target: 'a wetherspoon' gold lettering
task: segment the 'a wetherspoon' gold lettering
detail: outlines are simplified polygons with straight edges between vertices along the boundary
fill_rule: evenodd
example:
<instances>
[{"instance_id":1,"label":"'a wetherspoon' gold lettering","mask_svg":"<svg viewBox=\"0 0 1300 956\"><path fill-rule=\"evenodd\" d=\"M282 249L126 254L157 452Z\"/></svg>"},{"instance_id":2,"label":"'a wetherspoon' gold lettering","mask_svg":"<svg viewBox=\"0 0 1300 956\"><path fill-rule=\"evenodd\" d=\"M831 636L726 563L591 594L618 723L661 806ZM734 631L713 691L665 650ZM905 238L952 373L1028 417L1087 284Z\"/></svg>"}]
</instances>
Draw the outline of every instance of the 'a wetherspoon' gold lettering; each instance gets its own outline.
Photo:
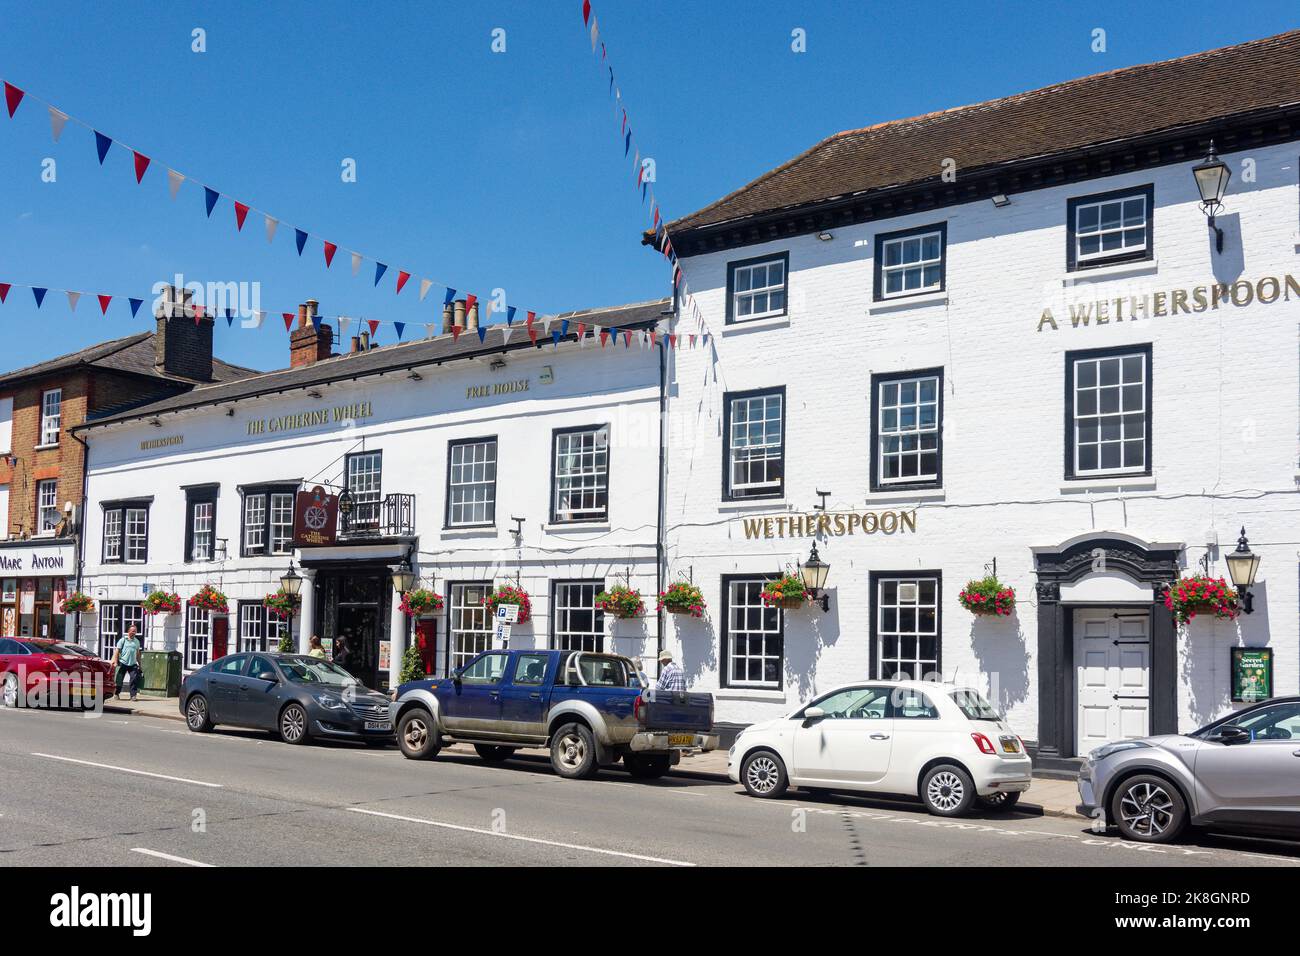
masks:
<instances>
[{"instance_id":1,"label":"'a wetherspoon' gold lettering","mask_svg":"<svg viewBox=\"0 0 1300 956\"><path fill-rule=\"evenodd\" d=\"M741 519L747 539L780 537L837 536L852 535L856 533L893 535L907 531L916 532L917 510L900 511L797 514L746 518Z\"/></svg>"}]
</instances>

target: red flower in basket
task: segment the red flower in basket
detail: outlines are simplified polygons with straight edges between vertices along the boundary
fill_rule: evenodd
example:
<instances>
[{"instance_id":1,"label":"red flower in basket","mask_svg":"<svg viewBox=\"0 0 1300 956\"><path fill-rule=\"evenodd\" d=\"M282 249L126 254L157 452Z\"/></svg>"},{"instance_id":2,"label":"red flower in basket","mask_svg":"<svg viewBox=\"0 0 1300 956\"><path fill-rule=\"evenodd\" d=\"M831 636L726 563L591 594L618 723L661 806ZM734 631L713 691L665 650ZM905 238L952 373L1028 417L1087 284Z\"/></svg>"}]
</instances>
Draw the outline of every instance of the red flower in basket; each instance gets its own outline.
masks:
<instances>
[{"instance_id":1,"label":"red flower in basket","mask_svg":"<svg viewBox=\"0 0 1300 956\"><path fill-rule=\"evenodd\" d=\"M531 613L531 604L529 596L523 589L508 585L502 585L484 599L483 604L491 616L495 617L497 606L502 605L517 605L519 609L518 623L522 624L529 620Z\"/></svg>"}]
</instances>

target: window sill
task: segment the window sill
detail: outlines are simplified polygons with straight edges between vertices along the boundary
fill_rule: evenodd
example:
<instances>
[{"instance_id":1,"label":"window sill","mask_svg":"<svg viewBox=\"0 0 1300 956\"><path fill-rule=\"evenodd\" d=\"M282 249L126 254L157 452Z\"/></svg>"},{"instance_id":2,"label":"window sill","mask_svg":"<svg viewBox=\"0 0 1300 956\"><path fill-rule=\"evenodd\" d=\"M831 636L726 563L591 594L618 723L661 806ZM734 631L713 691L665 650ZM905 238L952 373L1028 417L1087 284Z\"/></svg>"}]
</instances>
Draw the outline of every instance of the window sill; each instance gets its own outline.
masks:
<instances>
[{"instance_id":1,"label":"window sill","mask_svg":"<svg viewBox=\"0 0 1300 956\"><path fill-rule=\"evenodd\" d=\"M1079 284L1086 284L1095 279L1107 280L1114 278L1145 274L1155 274L1158 270L1158 258L1147 259L1091 268L1081 268L1062 276L1062 286L1067 288Z\"/></svg>"},{"instance_id":2,"label":"window sill","mask_svg":"<svg viewBox=\"0 0 1300 956\"><path fill-rule=\"evenodd\" d=\"M789 314L764 318L734 321L723 326L721 333L724 337L759 330L788 327L790 323Z\"/></svg>"},{"instance_id":3,"label":"window sill","mask_svg":"<svg viewBox=\"0 0 1300 956\"><path fill-rule=\"evenodd\" d=\"M779 690L767 690L756 688L724 688L713 691L714 698L724 700L742 700L783 703L787 700L786 692Z\"/></svg>"},{"instance_id":4,"label":"window sill","mask_svg":"<svg viewBox=\"0 0 1300 956\"><path fill-rule=\"evenodd\" d=\"M572 532L607 532L611 530L611 523L607 520L601 521L579 522L555 522L541 526L544 532L554 534Z\"/></svg>"},{"instance_id":5,"label":"window sill","mask_svg":"<svg viewBox=\"0 0 1300 956\"><path fill-rule=\"evenodd\" d=\"M918 501L940 501L946 499L946 491L942 488L917 488L912 490L883 488L869 492L865 499L867 504Z\"/></svg>"},{"instance_id":6,"label":"window sill","mask_svg":"<svg viewBox=\"0 0 1300 956\"><path fill-rule=\"evenodd\" d=\"M766 510L788 510L788 505L785 499L760 498L743 500L723 501L718 504L718 511L737 511L761 509Z\"/></svg>"},{"instance_id":7,"label":"window sill","mask_svg":"<svg viewBox=\"0 0 1300 956\"><path fill-rule=\"evenodd\" d=\"M949 299L946 289L939 291L879 300L872 303L868 308L868 314L879 314L904 310L912 307L947 304Z\"/></svg>"},{"instance_id":8,"label":"window sill","mask_svg":"<svg viewBox=\"0 0 1300 956\"><path fill-rule=\"evenodd\" d=\"M440 536L443 540L492 537L497 537L499 530L496 525L478 525L480 526L448 527L441 529Z\"/></svg>"},{"instance_id":9,"label":"window sill","mask_svg":"<svg viewBox=\"0 0 1300 956\"><path fill-rule=\"evenodd\" d=\"M59 443L55 442L55 443L40 444L33 447L33 451L54 450L60 448Z\"/></svg>"},{"instance_id":10,"label":"window sill","mask_svg":"<svg viewBox=\"0 0 1300 956\"><path fill-rule=\"evenodd\" d=\"M1156 481L1152 475L1134 475L1076 479L1066 482L1061 488L1061 494L1086 493L1103 491L1145 491L1156 490Z\"/></svg>"}]
</instances>

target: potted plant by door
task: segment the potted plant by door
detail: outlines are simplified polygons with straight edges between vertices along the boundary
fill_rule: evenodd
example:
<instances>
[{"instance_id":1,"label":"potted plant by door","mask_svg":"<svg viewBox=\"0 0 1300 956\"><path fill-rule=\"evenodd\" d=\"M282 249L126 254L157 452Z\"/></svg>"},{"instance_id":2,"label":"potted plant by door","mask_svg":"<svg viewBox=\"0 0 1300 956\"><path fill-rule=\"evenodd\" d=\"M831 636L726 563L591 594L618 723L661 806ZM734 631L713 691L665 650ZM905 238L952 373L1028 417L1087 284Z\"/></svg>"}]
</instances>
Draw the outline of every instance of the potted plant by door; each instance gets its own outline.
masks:
<instances>
[{"instance_id":1,"label":"potted plant by door","mask_svg":"<svg viewBox=\"0 0 1300 956\"><path fill-rule=\"evenodd\" d=\"M1015 608L1015 590L1004 584L994 575L989 575L983 578L969 581L959 594L959 601L963 607L978 616L1009 616Z\"/></svg>"},{"instance_id":2,"label":"potted plant by door","mask_svg":"<svg viewBox=\"0 0 1300 956\"><path fill-rule=\"evenodd\" d=\"M402 612L413 618L431 614L442 609L444 605L444 600L442 596L430 590L421 588L415 588L403 593L400 605Z\"/></svg>"},{"instance_id":3,"label":"potted plant by door","mask_svg":"<svg viewBox=\"0 0 1300 956\"><path fill-rule=\"evenodd\" d=\"M776 606L786 609L796 609L804 606L811 596L805 587L801 577L793 574L785 574L776 580L767 582L761 594L761 598L766 606Z\"/></svg>"},{"instance_id":4,"label":"potted plant by door","mask_svg":"<svg viewBox=\"0 0 1300 956\"><path fill-rule=\"evenodd\" d=\"M596 596L595 607L620 619L627 619L641 616L644 611L644 604L639 590L620 585L600 593Z\"/></svg>"},{"instance_id":5,"label":"potted plant by door","mask_svg":"<svg viewBox=\"0 0 1300 956\"><path fill-rule=\"evenodd\" d=\"M665 609L674 614L688 614L697 618L703 617L706 605L702 592L698 587L687 581L680 581L672 584L667 590L660 593L657 609Z\"/></svg>"},{"instance_id":6,"label":"potted plant by door","mask_svg":"<svg viewBox=\"0 0 1300 956\"><path fill-rule=\"evenodd\" d=\"M1216 618L1235 619L1241 612L1239 594L1222 578L1213 578L1199 574L1176 580L1169 586L1165 599L1165 607L1173 611L1178 624L1186 624L1200 614L1213 614Z\"/></svg>"},{"instance_id":7,"label":"potted plant by door","mask_svg":"<svg viewBox=\"0 0 1300 956\"><path fill-rule=\"evenodd\" d=\"M520 608L517 623L522 624L529 620L531 613L531 603L528 593L521 588L510 585L500 585L484 599L483 604L490 616L495 617L497 607L501 605L516 605Z\"/></svg>"},{"instance_id":8,"label":"potted plant by door","mask_svg":"<svg viewBox=\"0 0 1300 956\"><path fill-rule=\"evenodd\" d=\"M179 594L157 590L149 593L141 603L145 613L151 616L162 614L167 615L179 614L182 606Z\"/></svg>"},{"instance_id":9,"label":"potted plant by door","mask_svg":"<svg viewBox=\"0 0 1300 956\"><path fill-rule=\"evenodd\" d=\"M188 602L191 606L195 606L215 614L229 614L227 596L210 584L205 584Z\"/></svg>"}]
</instances>

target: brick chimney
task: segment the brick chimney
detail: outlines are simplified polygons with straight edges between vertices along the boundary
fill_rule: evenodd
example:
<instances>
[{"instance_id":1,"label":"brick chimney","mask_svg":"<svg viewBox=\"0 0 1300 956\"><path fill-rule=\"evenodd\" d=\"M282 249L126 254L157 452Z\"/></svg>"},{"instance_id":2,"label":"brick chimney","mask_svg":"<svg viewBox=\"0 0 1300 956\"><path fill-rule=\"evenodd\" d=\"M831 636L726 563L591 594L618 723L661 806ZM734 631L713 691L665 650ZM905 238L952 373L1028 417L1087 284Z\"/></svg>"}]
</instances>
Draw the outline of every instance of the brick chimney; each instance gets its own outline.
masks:
<instances>
[{"instance_id":1,"label":"brick chimney","mask_svg":"<svg viewBox=\"0 0 1300 956\"><path fill-rule=\"evenodd\" d=\"M318 313L318 303L315 299L299 305L297 326L290 336L290 368L296 368L308 366L331 356L333 343L333 328L323 323L318 332L312 320Z\"/></svg>"},{"instance_id":2,"label":"brick chimney","mask_svg":"<svg viewBox=\"0 0 1300 956\"><path fill-rule=\"evenodd\" d=\"M194 306L190 304L193 292L167 285L156 307L155 368L158 372L205 382L212 380L214 320L211 316L196 319Z\"/></svg>"}]
</instances>

